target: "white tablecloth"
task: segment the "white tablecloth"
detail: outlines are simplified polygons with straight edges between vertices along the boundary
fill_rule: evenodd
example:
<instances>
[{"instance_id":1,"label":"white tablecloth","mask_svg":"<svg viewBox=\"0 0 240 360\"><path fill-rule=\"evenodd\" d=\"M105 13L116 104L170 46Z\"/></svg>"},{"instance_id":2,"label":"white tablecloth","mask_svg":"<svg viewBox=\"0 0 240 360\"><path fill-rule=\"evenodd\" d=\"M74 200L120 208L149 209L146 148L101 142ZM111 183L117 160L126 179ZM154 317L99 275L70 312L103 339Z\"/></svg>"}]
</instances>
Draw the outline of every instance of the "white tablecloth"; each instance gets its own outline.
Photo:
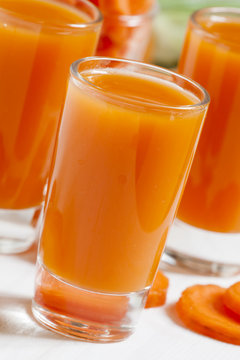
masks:
<instances>
[{"instance_id":1,"label":"white tablecloth","mask_svg":"<svg viewBox=\"0 0 240 360\"><path fill-rule=\"evenodd\" d=\"M194 333L183 327L177 318L173 306L183 290L190 285L197 283L212 283L227 287L234 282L240 280L240 276L225 279L204 277L185 273L165 272L170 280L167 302L165 306L158 308L144 310L136 332L132 337L120 343L99 344L76 341L60 336L44 329L33 320L31 313L31 298L33 294L34 272L34 266L36 255L36 248L24 254L13 256L0 256L0 360L56 360L103 359L156 360L203 360L240 360L240 347L220 342Z\"/></svg>"}]
</instances>

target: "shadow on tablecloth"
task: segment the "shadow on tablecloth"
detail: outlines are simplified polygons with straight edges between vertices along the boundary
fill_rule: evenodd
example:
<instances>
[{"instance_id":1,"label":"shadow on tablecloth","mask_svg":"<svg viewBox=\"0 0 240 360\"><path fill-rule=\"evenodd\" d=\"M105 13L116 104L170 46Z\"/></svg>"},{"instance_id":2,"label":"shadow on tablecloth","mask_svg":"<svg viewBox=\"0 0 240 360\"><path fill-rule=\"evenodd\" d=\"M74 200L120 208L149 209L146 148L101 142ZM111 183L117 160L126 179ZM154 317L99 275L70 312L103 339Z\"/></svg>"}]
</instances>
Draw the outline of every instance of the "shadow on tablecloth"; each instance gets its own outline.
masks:
<instances>
[{"instance_id":1,"label":"shadow on tablecloth","mask_svg":"<svg viewBox=\"0 0 240 360\"><path fill-rule=\"evenodd\" d=\"M36 263L37 256L38 244L39 243L35 242L34 243L29 250L25 251L24 253L20 254L12 255L15 256L19 259L24 260L22 261L28 262L34 264Z\"/></svg>"},{"instance_id":2,"label":"shadow on tablecloth","mask_svg":"<svg viewBox=\"0 0 240 360\"><path fill-rule=\"evenodd\" d=\"M43 328L35 322L31 310L31 298L17 297L9 296L0 294L0 335L15 336L22 336L38 338L46 338L64 341L69 341L68 339L56 334L49 331Z\"/></svg>"}]
</instances>

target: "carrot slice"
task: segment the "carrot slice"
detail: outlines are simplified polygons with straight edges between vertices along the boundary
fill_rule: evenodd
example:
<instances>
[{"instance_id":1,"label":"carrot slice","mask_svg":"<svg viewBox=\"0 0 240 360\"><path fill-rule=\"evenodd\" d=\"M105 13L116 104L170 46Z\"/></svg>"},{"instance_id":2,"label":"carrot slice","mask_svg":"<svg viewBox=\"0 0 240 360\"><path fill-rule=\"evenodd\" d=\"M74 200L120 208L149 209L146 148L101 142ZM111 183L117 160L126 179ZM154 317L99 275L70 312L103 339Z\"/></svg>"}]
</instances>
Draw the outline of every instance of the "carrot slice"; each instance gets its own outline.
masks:
<instances>
[{"instance_id":1,"label":"carrot slice","mask_svg":"<svg viewBox=\"0 0 240 360\"><path fill-rule=\"evenodd\" d=\"M130 0L131 15L132 14L143 14L150 10L153 6L154 2L154 0L142 0L132 1Z\"/></svg>"},{"instance_id":2,"label":"carrot slice","mask_svg":"<svg viewBox=\"0 0 240 360\"><path fill-rule=\"evenodd\" d=\"M228 288L225 293L223 299L224 305L235 314L240 317L240 282L237 282Z\"/></svg>"},{"instance_id":3,"label":"carrot slice","mask_svg":"<svg viewBox=\"0 0 240 360\"><path fill-rule=\"evenodd\" d=\"M102 12L105 14L105 13L115 15L132 15L143 14L150 10L154 4L154 0L139 0L135 1L129 0L111 0L113 1L105 0L99 0L99 6Z\"/></svg>"},{"instance_id":4,"label":"carrot slice","mask_svg":"<svg viewBox=\"0 0 240 360\"><path fill-rule=\"evenodd\" d=\"M152 286L149 292L145 308L156 307L160 306L165 304L166 301L167 291L169 283L168 278L160 271L158 271Z\"/></svg>"},{"instance_id":5,"label":"carrot slice","mask_svg":"<svg viewBox=\"0 0 240 360\"><path fill-rule=\"evenodd\" d=\"M240 345L240 324L234 317L230 317L229 314L225 308L223 301L223 297L225 293L226 289L215 285L196 285L186 289L183 293L176 306L179 317L188 328L196 332L221 341L233 344Z\"/></svg>"},{"instance_id":6,"label":"carrot slice","mask_svg":"<svg viewBox=\"0 0 240 360\"><path fill-rule=\"evenodd\" d=\"M113 1L105 0L99 0L99 3L101 11L104 13L116 15L123 15L130 14L130 7L129 0L111 0Z\"/></svg>"},{"instance_id":7,"label":"carrot slice","mask_svg":"<svg viewBox=\"0 0 240 360\"><path fill-rule=\"evenodd\" d=\"M97 6L99 6L99 0L89 0Z\"/></svg>"}]
</instances>

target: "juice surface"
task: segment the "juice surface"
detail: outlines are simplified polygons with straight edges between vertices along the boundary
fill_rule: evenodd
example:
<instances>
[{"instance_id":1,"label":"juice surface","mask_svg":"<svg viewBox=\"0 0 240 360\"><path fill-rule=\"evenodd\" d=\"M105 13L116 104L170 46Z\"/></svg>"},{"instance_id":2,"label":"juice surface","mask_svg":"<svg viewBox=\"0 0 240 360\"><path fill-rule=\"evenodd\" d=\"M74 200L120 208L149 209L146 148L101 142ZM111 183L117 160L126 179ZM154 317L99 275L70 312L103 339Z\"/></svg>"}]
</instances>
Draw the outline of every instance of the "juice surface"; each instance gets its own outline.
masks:
<instances>
[{"instance_id":1,"label":"juice surface","mask_svg":"<svg viewBox=\"0 0 240 360\"><path fill-rule=\"evenodd\" d=\"M214 23L210 21L209 23L204 23L204 21L201 25L210 33L216 37L216 40L220 41L220 42L234 46L239 46L240 38L240 21L238 22L227 22L229 21L223 22L218 22Z\"/></svg>"},{"instance_id":2,"label":"juice surface","mask_svg":"<svg viewBox=\"0 0 240 360\"><path fill-rule=\"evenodd\" d=\"M88 20L88 16L68 6L63 3L60 5L57 1L51 0L0 0L0 8L9 11L13 14L17 15L17 17L31 21L31 20L35 23L40 22L46 24L63 26L71 24L78 24L86 22Z\"/></svg>"},{"instance_id":3,"label":"juice surface","mask_svg":"<svg viewBox=\"0 0 240 360\"><path fill-rule=\"evenodd\" d=\"M4 1L0 0L0 22L6 24L0 27L0 122L0 208L11 209L28 208L39 205L43 200L43 191L49 170L58 121L66 89L66 82L70 64L77 59L94 53L98 37L99 27L72 31L68 24L85 23L88 19L84 14L62 3L32 0L17 1L13 0ZM23 18L31 22L21 21Z\"/></svg>"},{"instance_id":4,"label":"juice surface","mask_svg":"<svg viewBox=\"0 0 240 360\"><path fill-rule=\"evenodd\" d=\"M171 85L166 81L148 81L143 77L133 77L118 72L111 74L103 74L99 73L89 74L83 74L83 78L98 88L109 93L122 97L122 101L127 98L129 103L133 103L134 100L138 100L143 110L148 111L146 103L154 105L178 106L193 105L197 100L194 96L187 92L184 92L175 85Z\"/></svg>"},{"instance_id":5,"label":"juice surface","mask_svg":"<svg viewBox=\"0 0 240 360\"><path fill-rule=\"evenodd\" d=\"M152 81L147 78L127 74L124 70L115 70L106 74L98 73L96 69L93 73L84 73L84 79L92 83L92 87L85 84L77 85L70 79L56 150L56 155L53 165L45 212L45 222L42 232L40 255L42 262L48 271L67 282L82 288L98 291L117 292L126 292L142 290L151 284L163 250L168 229L173 219L186 177L188 167L204 113L203 111L184 110L152 110L150 106L162 103L168 105L192 105L197 99L164 81Z\"/></svg>"},{"instance_id":6,"label":"juice surface","mask_svg":"<svg viewBox=\"0 0 240 360\"><path fill-rule=\"evenodd\" d=\"M187 35L179 67L180 72L194 79L207 89L211 98L211 102L197 151L179 210L178 217L188 223L204 229L221 232L240 232L240 169L239 165L240 151L239 133L240 129L240 22L210 22L201 25L212 34L211 38L195 30L191 27Z\"/></svg>"}]
</instances>

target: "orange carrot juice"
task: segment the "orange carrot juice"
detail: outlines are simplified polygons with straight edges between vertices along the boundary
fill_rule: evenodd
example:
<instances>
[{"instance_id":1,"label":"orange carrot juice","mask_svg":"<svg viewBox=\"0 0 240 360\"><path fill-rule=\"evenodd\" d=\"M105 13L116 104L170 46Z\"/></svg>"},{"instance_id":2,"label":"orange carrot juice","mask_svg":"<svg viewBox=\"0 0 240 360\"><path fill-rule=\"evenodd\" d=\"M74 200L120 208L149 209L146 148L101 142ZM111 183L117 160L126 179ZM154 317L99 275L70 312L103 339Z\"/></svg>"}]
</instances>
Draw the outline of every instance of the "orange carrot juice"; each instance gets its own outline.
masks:
<instances>
[{"instance_id":1,"label":"orange carrot juice","mask_svg":"<svg viewBox=\"0 0 240 360\"><path fill-rule=\"evenodd\" d=\"M147 293L155 275L164 246L169 227L172 223L193 155L208 103L208 96L202 88L181 76L160 68L135 62L102 58L86 58L73 64L53 159L42 227L33 311L35 317L44 325L61 333L97 341L119 340L131 333L141 310L144 306Z\"/></svg>"},{"instance_id":2,"label":"orange carrot juice","mask_svg":"<svg viewBox=\"0 0 240 360\"><path fill-rule=\"evenodd\" d=\"M203 118L203 109L194 113L189 110L168 112L165 108L161 111L154 109L160 104L167 106L186 106L195 104L197 99L166 81L130 74L124 71L111 69L108 74L97 70L84 73L84 80L77 85L74 78L70 80L58 141L46 206L45 219L42 235L41 247L42 261L48 270L70 283L83 288L97 291L118 292L126 292L142 290L152 283L165 242L167 231L173 220L176 208L184 183L188 166Z\"/></svg>"},{"instance_id":3,"label":"orange carrot juice","mask_svg":"<svg viewBox=\"0 0 240 360\"><path fill-rule=\"evenodd\" d=\"M84 6L78 10L59 1L23 0L0 0L0 105L0 209L20 209L33 207L39 205L43 199L43 191L48 174L55 136L61 108L65 93L67 76L70 64L79 57L93 54L96 46L100 24L100 19L96 19L95 8L90 4L87 12L86 2L81 0Z\"/></svg>"},{"instance_id":4,"label":"orange carrot juice","mask_svg":"<svg viewBox=\"0 0 240 360\"><path fill-rule=\"evenodd\" d=\"M240 11L236 9L226 9L213 11L208 14L208 9L199 12L190 23L179 67L179 71L197 81L209 91L211 98L211 103L188 181L179 210L178 217L189 224L205 229L220 232L240 232L240 168L239 164L240 152L240 143L239 139L240 127Z\"/></svg>"}]
</instances>

